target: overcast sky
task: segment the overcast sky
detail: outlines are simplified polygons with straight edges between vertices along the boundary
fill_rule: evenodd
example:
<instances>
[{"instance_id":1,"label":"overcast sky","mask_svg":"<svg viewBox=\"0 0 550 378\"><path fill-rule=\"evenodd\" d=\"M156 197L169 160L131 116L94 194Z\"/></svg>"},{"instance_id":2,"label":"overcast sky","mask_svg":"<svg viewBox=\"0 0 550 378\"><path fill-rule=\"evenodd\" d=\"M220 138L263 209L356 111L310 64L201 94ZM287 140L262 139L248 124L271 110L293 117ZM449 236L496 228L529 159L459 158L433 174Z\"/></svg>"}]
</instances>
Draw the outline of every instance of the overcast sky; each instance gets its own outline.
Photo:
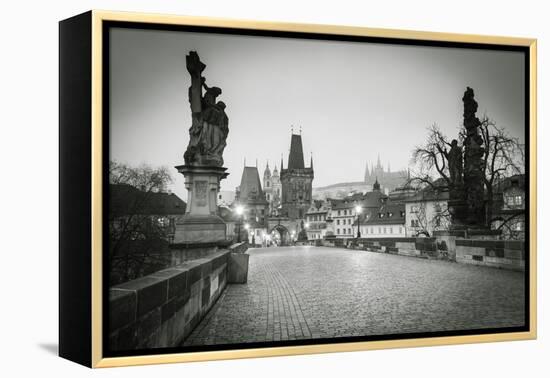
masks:
<instances>
[{"instance_id":1,"label":"overcast sky","mask_svg":"<svg viewBox=\"0 0 550 378\"><path fill-rule=\"evenodd\" d=\"M217 99L226 102L229 121L229 134L223 159L230 175L222 183L222 190L233 190L239 183L245 157L248 165L254 165L257 159L261 176L267 160L278 168L282 152L286 167L292 126L297 134L301 125L306 165L313 153L315 173L313 185L317 187L340 182L362 180L366 161L375 163L378 153L385 168L389 162L393 170L407 168L414 145L424 142L428 125L437 123L448 136L455 136L462 121L462 96L467 85L473 87L479 104L478 117L485 113L524 143L524 62L522 53L498 51L341 42L127 29L113 29L111 33L110 134L110 158L133 165L144 163L171 168L175 181L171 189L183 199L187 198L183 178L172 166L183 164L183 156L189 140L188 130L192 122L187 94L190 80L185 63L185 55L195 49L207 67L203 73L209 86L219 86L224 93Z\"/></svg>"}]
</instances>

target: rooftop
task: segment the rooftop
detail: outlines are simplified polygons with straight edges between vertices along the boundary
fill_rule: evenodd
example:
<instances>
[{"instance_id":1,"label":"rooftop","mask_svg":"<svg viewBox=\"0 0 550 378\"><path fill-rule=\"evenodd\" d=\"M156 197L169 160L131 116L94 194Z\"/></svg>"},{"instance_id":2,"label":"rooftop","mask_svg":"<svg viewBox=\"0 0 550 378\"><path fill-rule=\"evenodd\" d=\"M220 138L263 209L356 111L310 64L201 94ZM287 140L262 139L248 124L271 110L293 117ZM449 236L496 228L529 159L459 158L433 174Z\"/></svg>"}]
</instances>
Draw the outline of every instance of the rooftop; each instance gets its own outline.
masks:
<instances>
[{"instance_id":1,"label":"rooftop","mask_svg":"<svg viewBox=\"0 0 550 378\"><path fill-rule=\"evenodd\" d=\"M128 184L109 184L109 208L112 215L119 216L134 214L145 215L182 215L185 213L186 203L173 193L159 192L145 192Z\"/></svg>"}]
</instances>

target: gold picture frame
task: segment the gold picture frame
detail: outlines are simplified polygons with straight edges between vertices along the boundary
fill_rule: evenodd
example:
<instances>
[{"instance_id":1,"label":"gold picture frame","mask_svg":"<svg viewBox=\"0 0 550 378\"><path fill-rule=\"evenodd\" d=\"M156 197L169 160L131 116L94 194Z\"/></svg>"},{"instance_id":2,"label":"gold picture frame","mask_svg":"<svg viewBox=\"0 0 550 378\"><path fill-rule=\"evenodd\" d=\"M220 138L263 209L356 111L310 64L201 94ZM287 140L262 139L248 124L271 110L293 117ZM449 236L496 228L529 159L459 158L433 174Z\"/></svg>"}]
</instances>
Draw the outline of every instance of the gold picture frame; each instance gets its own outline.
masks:
<instances>
[{"instance_id":1,"label":"gold picture frame","mask_svg":"<svg viewBox=\"0 0 550 378\"><path fill-rule=\"evenodd\" d=\"M154 14L118 12L94 10L78 17L85 17L84 26L75 24L64 29L68 21L61 21L60 46L68 50L73 46L80 46L78 41L66 40L63 33L82 31L87 33L85 48L90 48L90 73L89 84L91 88L89 108L90 126L83 129L90 131L90 166L86 174L90 176L89 201L90 229L84 231L89 237L90 245L81 245L80 249L90 249L85 261L74 262L63 250L64 242L61 246L60 274L64 275L65 269L72 269L77 272L88 270L90 279L89 294L83 293L83 301L89 301L90 316L80 320L81 324L64 330L64 326L80 315L69 308L76 305L71 298L64 302L71 276L67 275L60 279L61 300L60 307L60 352L62 356L94 368L229 359L307 354L427 346L535 339L537 334L536 260L537 161L537 70L537 39L370 28L366 27L268 22ZM104 215L103 194L104 150L104 118L102 97L104 81L103 28L105 23L110 21L146 24L195 26L236 29L343 36L368 37L417 41L450 42L485 45L519 46L528 49L529 61L528 73L529 95L528 113L529 117L529 179L529 257L528 261L529 283L529 330L524 332L501 333L339 343L229 350L224 350L115 357L104 357L102 348L104 335L103 312L104 301L102 285L103 279L103 252L102 248ZM85 349L86 356L72 351L78 343L81 339L91 347ZM60 112L67 106L70 99L61 97ZM79 330L85 333L89 331L89 338L74 334ZM62 77L65 73L63 63L59 69ZM78 194L73 194L72 200L78 201ZM66 159L62 153L61 160Z\"/></svg>"}]
</instances>

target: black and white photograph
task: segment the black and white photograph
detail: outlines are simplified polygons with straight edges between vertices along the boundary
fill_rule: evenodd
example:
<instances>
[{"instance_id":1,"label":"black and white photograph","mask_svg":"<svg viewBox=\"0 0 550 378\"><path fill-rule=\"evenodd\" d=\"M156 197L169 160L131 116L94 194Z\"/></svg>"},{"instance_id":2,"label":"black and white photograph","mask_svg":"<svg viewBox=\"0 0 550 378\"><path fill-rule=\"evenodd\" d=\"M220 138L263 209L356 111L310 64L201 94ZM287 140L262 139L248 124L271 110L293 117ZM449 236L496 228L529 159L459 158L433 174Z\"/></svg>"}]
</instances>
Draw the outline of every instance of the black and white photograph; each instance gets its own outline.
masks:
<instances>
[{"instance_id":1,"label":"black and white photograph","mask_svg":"<svg viewBox=\"0 0 550 378\"><path fill-rule=\"evenodd\" d=\"M159 28L113 22L104 34L106 79L104 83L105 145L104 306L106 328L103 341L104 356L251 348L514 332L529 330L529 163L528 52L520 47L284 33L192 28Z\"/></svg>"}]
</instances>

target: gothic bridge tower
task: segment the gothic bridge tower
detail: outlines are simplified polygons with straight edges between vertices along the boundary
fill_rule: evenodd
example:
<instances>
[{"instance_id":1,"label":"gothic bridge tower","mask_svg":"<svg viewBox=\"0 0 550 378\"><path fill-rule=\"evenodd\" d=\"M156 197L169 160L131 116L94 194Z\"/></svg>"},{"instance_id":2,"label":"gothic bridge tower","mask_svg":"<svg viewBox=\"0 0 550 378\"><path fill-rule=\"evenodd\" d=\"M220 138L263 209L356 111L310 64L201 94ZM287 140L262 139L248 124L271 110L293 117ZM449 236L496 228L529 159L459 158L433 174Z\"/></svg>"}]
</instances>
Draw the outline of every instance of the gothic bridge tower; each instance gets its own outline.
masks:
<instances>
[{"instance_id":1,"label":"gothic bridge tower","mask_svg":"<svg viewBox=\"0 0 550 378\"><path fill-rule=\"evenodd\" d=\"M301 135L292 134L290 152L286 169L284 168L282 158L281 163L280 177L282 188L282 196L281 201L282 211L281 215L294 219L303 219L312 202L312 183L314 176L313 161L311 157L310 167L305 168Z\"/></svg>"}]
</instances>

